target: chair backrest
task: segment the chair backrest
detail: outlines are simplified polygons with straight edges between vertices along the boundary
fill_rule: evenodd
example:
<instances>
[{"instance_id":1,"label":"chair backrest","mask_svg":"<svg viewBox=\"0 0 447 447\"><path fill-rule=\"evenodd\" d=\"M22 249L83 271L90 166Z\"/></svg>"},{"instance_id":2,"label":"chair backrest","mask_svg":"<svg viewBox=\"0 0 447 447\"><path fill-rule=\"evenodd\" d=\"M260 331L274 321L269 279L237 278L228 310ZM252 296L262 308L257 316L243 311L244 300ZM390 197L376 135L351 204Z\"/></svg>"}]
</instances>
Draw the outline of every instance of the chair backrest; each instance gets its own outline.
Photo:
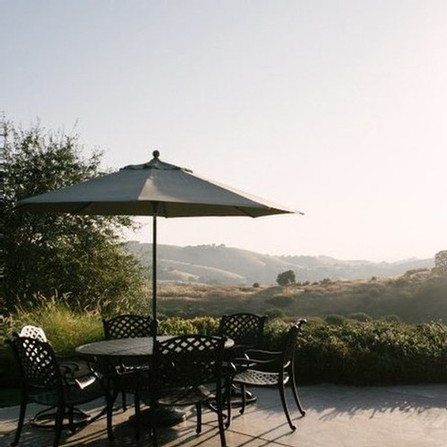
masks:
<instances>
[{"instance_id":1,"label":"chair backrest","mask_svg":"<svg viewBox=\"0 0 447 447\"><path fill-rule=\"evenodd\" d=\"M264 328L267 317L249 313L238 313L234 314L221 316L218 333L221 337L227 337L232 339L236 345L243 345L252 347L256 347L261 345L264 333Z\"/></svg>"},{"instance_id":2,"label":"chair backrest","mask_svg":"<svg viewBox=\"0 0 447 447\"><path fill-rule=\"evenodd\" d=\"M158 390L165 388L182 387L192 387L220 381L222 367L224 343L224 339L221 337L198 335L182 335L163 341L156 341L154 349L154 377L156 384Z\"/></svg>"},{"instance_id":3,"label":"chair backrest","mask_svg":"<svg viewBox=\"0 0 447 447\"><path fill-rule=\"evenodd\" d=\"M292 326L291 326L286 335L284 339L282 350L282 367L287 368L294 360L298 336L302 329L302 325L306 323L306 320L302 319Z\"/></svg>"},{"instance_id":4,"label":"chair backrest","mask_svg":"<svg viewBox=\"0 0 447 447\"><path fill-rule=\"evenodd\" d=\"M103 319L103 326L105 339L113 339L132 338L153 336L153 331L152 318L148 316L129 314L119 315L107 320Z\"/></svg>"},{"instance_id":5,"label":"chair backrest","mask_svg":"<svg viewBox=\"0 0 447 447\"><path fill-rule=\"evenodd\" d=\"M53 349L49 343L33 337L27 337L15 336L7 342L11 347L19 367L22 378L22 385L28 388L49 389L61 389L62 385L62 378Z\"/></svg>"},{"instance_id":6,"label":"chair backrest","mask_svg":"<svg viewBox=\"0 0 447 447\"><path fill-rule=\"evenodd\" d=\"M43 329L40 327L35 326L31 325L25 325L18 334L21 337L26 337L35 338L41 341L46 342L48 341L45 333Z\"/></svg>"}]
</instances>

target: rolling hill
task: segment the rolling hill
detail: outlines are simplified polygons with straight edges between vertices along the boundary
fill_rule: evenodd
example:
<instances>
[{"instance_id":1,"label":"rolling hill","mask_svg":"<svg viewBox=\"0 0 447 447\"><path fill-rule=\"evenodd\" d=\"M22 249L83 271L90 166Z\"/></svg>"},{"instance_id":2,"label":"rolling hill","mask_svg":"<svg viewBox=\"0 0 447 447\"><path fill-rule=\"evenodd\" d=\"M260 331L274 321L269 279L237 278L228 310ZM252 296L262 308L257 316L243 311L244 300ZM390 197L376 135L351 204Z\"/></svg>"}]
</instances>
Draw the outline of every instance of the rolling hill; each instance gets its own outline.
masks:
<instances>
[{"instance_id":1,"label":"rolling hill","mask_svg":"<svg viewBox=\"0 0 447 447\"><path fill-rule=\"evenodd\" d=\"M409 270L423 268L432 268L434 264L434 259L411 259L391 263L383 262L377 263L365 260L340 260L326 256L277 256L262 254L242 249L220 245L179 246L165 245L158 245L158 278L162 281L176 281L196 283L233 285L250 285L257 282L264 285L275 284L278 273L288 270L294 270L297 282L310 281L320 281L327 278L333 280L367 279L373 277L388 277L399 276ZM152 262L152 245L132 241L125 244L127 248L140 259L144 265L150 266Z\"/></svg>"}]
</instances>

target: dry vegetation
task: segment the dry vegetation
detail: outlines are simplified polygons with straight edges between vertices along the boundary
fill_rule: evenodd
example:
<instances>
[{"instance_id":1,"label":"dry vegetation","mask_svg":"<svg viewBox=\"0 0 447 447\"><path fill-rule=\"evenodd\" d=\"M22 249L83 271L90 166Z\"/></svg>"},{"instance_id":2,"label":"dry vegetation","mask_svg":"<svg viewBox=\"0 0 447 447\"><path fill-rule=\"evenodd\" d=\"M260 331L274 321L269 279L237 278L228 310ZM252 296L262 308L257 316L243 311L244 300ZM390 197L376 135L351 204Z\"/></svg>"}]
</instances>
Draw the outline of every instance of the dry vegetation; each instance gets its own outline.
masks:
<instances>
[{"instance_id":1,"label":"dry vegetation","mask_svg":"<svg viewBox=\"0 0 447 447\"><path fill-rule=\"evenodd\" d=\"M305 282L282 287L276 286L245 287L172 283L159 283L160 311L167 316L193 317L206 315L217 316L227 313L247 311L289 317L325 317L332 314L347 316L354 313L365 313L374 318L382 318L392 315L404 321L412 323L447 320L447 277L434 275L428 270L409 271L399 278L340 281L325 280L313 283Z\"/></svg>"}]
</instances>

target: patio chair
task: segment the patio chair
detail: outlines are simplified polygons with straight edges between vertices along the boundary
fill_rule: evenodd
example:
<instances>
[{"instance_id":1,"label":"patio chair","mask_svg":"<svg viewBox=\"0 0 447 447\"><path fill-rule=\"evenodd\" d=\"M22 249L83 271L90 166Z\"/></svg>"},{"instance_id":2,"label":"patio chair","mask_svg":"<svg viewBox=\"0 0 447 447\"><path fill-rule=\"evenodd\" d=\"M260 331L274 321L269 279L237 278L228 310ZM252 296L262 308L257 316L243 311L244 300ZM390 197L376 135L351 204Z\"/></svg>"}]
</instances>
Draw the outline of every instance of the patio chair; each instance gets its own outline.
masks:
<instances>
[{"instance_id":1,"label":"patio chair","mask_svg":"<svg viewBox=\"0 0 447 447\"><path fill-rule=\"evenodd\" d=\"M102 319L105 339L110 340L114 339L131 338L146 337L153 336L154 329L153 320L150 316L146 316L134 314L123 314L107 319ZM131 374L143 366L140 364L131 364L127 361L122 361L116 366L118 374L115 377L115 383L120 389L122 397L122 407L124 411L127 409L126 398L126 392L135 394L135 387L133 386ZM127 374L122 374L124 372Z\"/></svg>"},{"instance_id":2,"label":"patio chair","mask_svg":"<svg viewBox=\"0 0 447 447\"><path fill-rule=\"evenodd\" d=\"M233 358L243 357L247 349L261 348L264 336L264 327L268 316L262 316L251 313L236 313L222 316L219 323L218 334L220 336L230 338L234 341L234 346L230 349L225 350L224 356L227 362L231 362ZM240 406L242 402L241 399L242 392L239 386L232 384L230 393L232 406ZM251 403L256 401L256 397L249 391L245 389L245 403ZM241 369L243 365L237 365Z\"/></svg>"},{"instance_id":3,"label":"patio chair","mask_svg":"<svg viewBox=\"0 0 447 447\"><path fill-rule=\"evenodd\" d=\"M197 335L182 335L163 341L156 341L153 360L153 367L149 382L149 401L151 408L151 425L154 447L158 446L157 433L157 409L162 406L173 407L195 406L197 420L196 433L200 435L202 427L202 406L212 401L212 405L207 408L212 408L217 414L221 446L226 447L223 418L224 404L223 367L224 338L220 337Z\"/></svg>"},{"instance_id":4,"label":"patio chair","mask_svg":"<svg viewBox=\"0 0 447 447\"><path fill-rule=\"evenodd\" d=\"M58 359L59 365L65 368L69 368L73 373L74 377L76 377L76 380L81 380L82 386L84 386L87 381L94 382L94 376L88 372L88 365L85 364L85 362L73 361L68 361L65 359L62 360ZM26 325L17 333L13 332L13 335L21 337L28 337L37 339L43 342L48 342L47 336L42 328L37 326L31 325ZM37 423L34 425L38 425Z\"/></svg>"},{"instance_id":5,"label":"patio chair","mask_svg":"<svg viewBox=\"0 0 447 447\"><path fill-rule=\"evenodd\" d=\"M67 427L72 431L81 424L87 423L90 419L87 414L76 408L77 405L83 404L104 396L104 391L97 381L92 381L92 376L88 375L84 383L80 377L75 377L69 365L62 365L57 361L54 351L49 343L33 337L22 337L15 335L10 339L6 341L11 347L15 358L19 367L21 388L20 410L18 424L14 440L11 445L16 446L19 441L25 418L27 403L32 402L48 407L34 416L30 422L38 424L49 418L54 423L48 426L55 429L53 445L55 447L59 445L62 429ZM55 410L55 413L48 414L48 410Z\"/></svg>"},{"instance_id":6,"label":"patio chair","mask_svg":"<svg viewBox=\"0 0 447 447\"><path fill-rule=\"evenodd\" d=\"M302 327L306 320L300 320L289 329L285 337L280 351L254 350L247 350L244 358L234 359L235 363L242 365L243 369L234 376L233 383L241 386L242 390L242 407L239 413L243 414L245 410L245 388L248 386L277 387L279 391L282 405L288 424L293 432L297 427L292 423L286 400L285 391L285 385L290 382L293 396L298 409L302 416L306 415L299 398L296 383L294 367L295 367L295 355L297 339ZM231 407L229 407L229 414L227 426L231 423Z\"/></svg>"}]
</instances>

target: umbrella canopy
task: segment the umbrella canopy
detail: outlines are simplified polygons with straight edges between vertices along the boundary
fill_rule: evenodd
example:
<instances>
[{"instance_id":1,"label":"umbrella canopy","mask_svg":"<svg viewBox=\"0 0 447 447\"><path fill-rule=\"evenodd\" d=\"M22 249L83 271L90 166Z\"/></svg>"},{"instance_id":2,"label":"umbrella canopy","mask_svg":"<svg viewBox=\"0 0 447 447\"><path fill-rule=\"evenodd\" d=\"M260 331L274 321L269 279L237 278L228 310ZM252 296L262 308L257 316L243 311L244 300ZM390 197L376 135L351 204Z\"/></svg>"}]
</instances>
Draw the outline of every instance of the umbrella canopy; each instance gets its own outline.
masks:
<instances>
[{"instance_id":1,"label":"umbrella canopy","mask_svg":"<svg viewBox=\"0 0 447 447\"><path fill-rule=\"evenodd\" d=\"M72 214L153 216L153 317L156 322L156 218L160 216L165 218L204 216L244 216L257 217L276 214L295 213L296 211L271 203L267 201L195 175L188 169L178 167L160 160L158 151L153 151L153 160L144 164L127 166L116 172L94 178L85 182L22 200L16 206L16 210L71 213Z\"/></svg>"},{"instance_id":2,"label":"umbrella canopy","mask_svg":"<svg viewBox=\"0 0 447 447\"><path fill-rule=\"evenodd\" d=\"M85 182L22 200L18 204L16 208L31 211L64 212L75 214L123 215L155 215L168 218L177 217L210 216L247 216L254 217L297 212L218 183L194 175L191 170L175 166L161 161L157 150L153 152L154 157L150 162L139 165L129 165L114 173L94 178Z\"/></svg>"}]
</instances>

